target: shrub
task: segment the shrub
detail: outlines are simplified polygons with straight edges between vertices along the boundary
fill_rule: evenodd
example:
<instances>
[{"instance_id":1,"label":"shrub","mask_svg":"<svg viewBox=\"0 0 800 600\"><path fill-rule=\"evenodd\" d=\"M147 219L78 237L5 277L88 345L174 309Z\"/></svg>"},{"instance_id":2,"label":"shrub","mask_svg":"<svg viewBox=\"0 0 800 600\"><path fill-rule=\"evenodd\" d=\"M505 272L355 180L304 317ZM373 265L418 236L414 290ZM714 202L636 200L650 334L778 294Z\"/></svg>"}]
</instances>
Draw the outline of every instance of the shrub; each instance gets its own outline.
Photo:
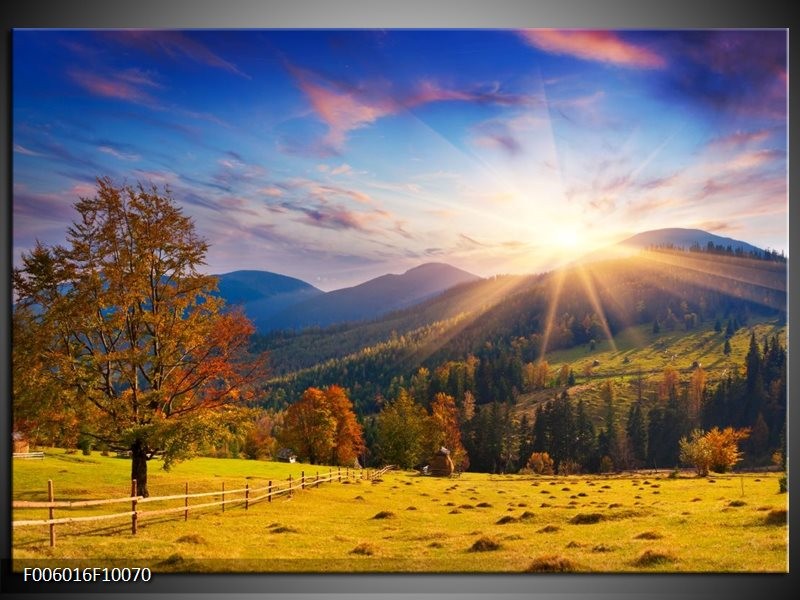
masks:
<instances>
[{"instance_id":1,"label":"shrub","mask_svg":"<svg viewBox=\"0 0 800 600\"><path fill-rule=\"evenodd\" d=\"M539 475L550 475L554 474L554 463L548 452L533 452L529 458L526 465L526 468Z\"/></svg>"},{"instance_id":2,"label":"shrub","mask_svg":"<svg viewBox=\"0 0 800 600\"><path fill-rule=\"evenodd\" d=\"M742 454L738 448L738 443L749 436L749 429L735 429L728 427L722 430L714 426L708 433L697 429L693 431L689 437L684 437L679 441L680 461L689 466L693 466L699 476L706 476L711 471L722 473L726 471L741 460Z\"/></svg>"},{"instance_id":3,"label":"shrub","mask_svg":"<svg viewBox=\"0 0 800 600\"><path fill-rule=\"evenodd\" d=\"M783 475L779 480L779 493L786 493L787 491L787 476Z\"/></svg>"}]
</instances>

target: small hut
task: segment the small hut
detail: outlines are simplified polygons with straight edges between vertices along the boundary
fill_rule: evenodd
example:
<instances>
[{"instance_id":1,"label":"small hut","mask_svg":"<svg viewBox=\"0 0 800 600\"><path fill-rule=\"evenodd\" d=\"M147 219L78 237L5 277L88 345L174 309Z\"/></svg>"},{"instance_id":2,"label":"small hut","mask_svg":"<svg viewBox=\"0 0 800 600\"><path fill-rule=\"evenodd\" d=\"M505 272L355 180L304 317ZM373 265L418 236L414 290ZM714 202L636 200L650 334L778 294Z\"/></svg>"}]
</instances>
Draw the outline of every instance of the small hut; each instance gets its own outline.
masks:
<instances>
[{"instance_id":1,"label":"small hut","mask_svg":"<svg viewBox=\"0 0 800 600\"><path fill-rule=\"evenodd\" d=\"M430 461L428 473L433 476L448 477L453 473L455 469L454 464L450 456L450 452L446 447L441 447L439 451L434 456Z\"/></svg>"},{"instance_id":2,"label":"small hut","mask_svg":"<svg viewBox=\"0 0 800 600\"><path fill-rule=\"evenodd\" d=\"M295 463L297 459L296 455L291 449L287 448L283 448L278 451L276 456L278 461L283 462L291 463Z\"/></svg>"},{"instance_id":3,"label":"small hut","mask_svg":"<svg viewBox=\"0 0 800 600\"><path fill-rule=\"evenodd\" d=\"M13 432L12 436L13 444L13 453L30 453L29 440L20 432Z\"/></svg>"}]
</instances>

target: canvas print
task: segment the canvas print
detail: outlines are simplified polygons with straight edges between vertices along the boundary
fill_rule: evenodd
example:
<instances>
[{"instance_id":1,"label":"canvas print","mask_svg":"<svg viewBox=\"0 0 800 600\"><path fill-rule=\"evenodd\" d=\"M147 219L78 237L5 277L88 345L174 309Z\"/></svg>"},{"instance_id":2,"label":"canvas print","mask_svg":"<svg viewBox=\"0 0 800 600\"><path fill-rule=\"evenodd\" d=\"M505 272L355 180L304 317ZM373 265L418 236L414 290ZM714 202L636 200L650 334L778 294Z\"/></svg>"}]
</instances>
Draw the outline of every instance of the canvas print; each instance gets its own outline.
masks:
<instances>
[{"instance_id":1,"label":"canvas print","mask_svg":"<svg viewBox=\"0 0 800 600\"><path fill-rule=\"evenodd\" d=\"M786 572L787 564L787 30L393 30L15 30L12 41L13 118L12 543L14 569L33 579L140 581L168 572L511 573L578 572Z\"/></svg>"}]
</instances>

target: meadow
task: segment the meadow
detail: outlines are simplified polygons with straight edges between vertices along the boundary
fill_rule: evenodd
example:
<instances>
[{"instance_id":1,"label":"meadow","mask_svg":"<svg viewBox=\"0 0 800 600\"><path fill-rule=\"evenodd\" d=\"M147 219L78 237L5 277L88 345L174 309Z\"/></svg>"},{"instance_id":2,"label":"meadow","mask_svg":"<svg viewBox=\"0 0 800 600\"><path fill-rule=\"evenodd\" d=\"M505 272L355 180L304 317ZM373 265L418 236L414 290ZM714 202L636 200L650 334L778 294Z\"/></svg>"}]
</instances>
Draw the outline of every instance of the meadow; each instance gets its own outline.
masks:
<instances>
[{"instance_id":1,"label":"meadow","mask_svg":"<svg viewBox=\"0 0 800 600\"><path fill-rule=\"evenodd\" d=\"M730 372L742 372L752 332L761 346L764 339L776 336L785 347L787 328L781 319L753 319L749 324L738 329L730 339L731 354L725 355L723 350L725 339L724 332L714 332L713 322L707 322L690 331L680 330L652 333L652 325L638 325L624 329L613 338L613 344L609 339L598 340L593 351L586 345L548 352L545 358L549 363L551 373L556 374L564 364L574 371L578 384L569 388L570 395L575 399L584 399L588 414L596 421L606 413L600 390L604 382L611 381L618 415L626 415L630 405L637 397L640 383L646 400L652 395L663 377L664 370L670 366L680 372L682 380L687 380L695 365L699 365L706 371L708 385L716 384ZM532 416L537 404L555 397L554 389L549 388L519 395L516 407L518 413Z\"/></svg>"},{"instance_id":2,"label":"meadow","mask_svg":"<svg viewBox=\"0 0 800 600\"><path fill-rule=\"evenodd\" d=\"M244 508L240 505L191 511L185 522L183 513L140 519L137 536L131 536L130 519L58 525L56 547L49 547L48 526L17 527L12 531L14 568L36 565L103 566L149 566L155 572L286 572L518 572L535 571L624 572L786 572L788 552L787 524L788 494L779 494L778 473L735 473L699 478L692 472L642 472L604 476L491 475L467 472L453 479L424 477L415 472L390 471L378 479L326 484ZM13 467L13 500L46 501L47 479L54 480L56 501L125 497L130 491L128 460L94 454L86 456L51 448L43 461L15 460ZM327 471L327 467L234 459L196 458L163 472L155 460L150 464L150 495L182 494L188 482L190 493L219 490L223 481L228 489L299 477ZM117 505L82 509L56 509L56 517L98 514L128 510ZM47 509L14 509L13 520L47 518Z\"/></svg>"}]
</instances>

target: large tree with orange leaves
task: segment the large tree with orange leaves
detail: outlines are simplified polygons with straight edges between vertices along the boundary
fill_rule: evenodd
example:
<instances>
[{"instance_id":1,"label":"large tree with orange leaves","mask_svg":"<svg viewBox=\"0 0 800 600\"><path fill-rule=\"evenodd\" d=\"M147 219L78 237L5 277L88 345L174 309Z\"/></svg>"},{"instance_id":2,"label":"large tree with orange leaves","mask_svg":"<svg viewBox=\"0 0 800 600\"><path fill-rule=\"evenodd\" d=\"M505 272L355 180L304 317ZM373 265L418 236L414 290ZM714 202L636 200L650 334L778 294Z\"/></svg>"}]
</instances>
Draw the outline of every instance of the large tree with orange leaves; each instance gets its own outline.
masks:
<instances>
[{"instance_id":1,"label":"large tree with orange leaves","mask_svg":"<svg viewBox=\"0 0 800 600\"><path fill-rule=\"evenodd\" d=\"M362 428L356 419L352 404L343 388L334 385L323 389L309 387L298 401L289 406L286 412L282 431L279 437L284 444L292 449L303 459L313 464L325 462L336 465L351 465L364 449L364 444Z\"/></svg>"},{"instance_id":2,"label":"large tree with orange leaves","mask_svg":"<svg viewBox=\"0 0 800 600\"><path fill-rule=\"evenodd\" d=\"M36 345L14 346L14 352L35 351L37 360L15 360L15 365L44 364L39 373L49 385L56 384L81 416L81 432L114 450L131 452L132 461L131 477L137 481L139 495L147 496L147 461L159 454L166 466L191 454L197 446L222 434L235 422L238 407L252 394L252 384L261 374L265 361L246 352L253 325L239 312L224 312L224 301L215 294L216 278L199 273L209 245L196 234L193 221L182 213L169 194L150 187L116 186L108 179L99 179L96 195L76 202L77 219L67 230L67 246L38 246L22 256L22 267L13 272L18 332L37 341ZM25 397L14 398L16 411L24 401ZM47 410L40 410L38 419L47 419Z\"/></svg>"}]
</instances>

